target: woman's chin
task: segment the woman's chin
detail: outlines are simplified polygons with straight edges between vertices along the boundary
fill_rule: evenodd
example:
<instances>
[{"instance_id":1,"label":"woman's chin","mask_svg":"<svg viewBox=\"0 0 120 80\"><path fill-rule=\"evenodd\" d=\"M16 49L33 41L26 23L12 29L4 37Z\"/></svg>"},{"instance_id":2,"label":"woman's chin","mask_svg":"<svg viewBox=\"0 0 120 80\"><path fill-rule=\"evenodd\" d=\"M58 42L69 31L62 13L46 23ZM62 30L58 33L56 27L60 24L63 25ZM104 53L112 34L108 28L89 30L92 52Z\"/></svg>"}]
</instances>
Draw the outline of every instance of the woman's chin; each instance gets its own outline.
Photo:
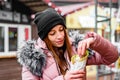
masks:
<instances>
[{"instance_id":1,"label":"woman's chin","mask_svg":"<svg viewBox=\"0 0 120 80\"><path fill-rule=\"evenodd\" d=\"M62 47L64 45L62 44L57 44L56 47Z\"/></svg>"}]
</instances>

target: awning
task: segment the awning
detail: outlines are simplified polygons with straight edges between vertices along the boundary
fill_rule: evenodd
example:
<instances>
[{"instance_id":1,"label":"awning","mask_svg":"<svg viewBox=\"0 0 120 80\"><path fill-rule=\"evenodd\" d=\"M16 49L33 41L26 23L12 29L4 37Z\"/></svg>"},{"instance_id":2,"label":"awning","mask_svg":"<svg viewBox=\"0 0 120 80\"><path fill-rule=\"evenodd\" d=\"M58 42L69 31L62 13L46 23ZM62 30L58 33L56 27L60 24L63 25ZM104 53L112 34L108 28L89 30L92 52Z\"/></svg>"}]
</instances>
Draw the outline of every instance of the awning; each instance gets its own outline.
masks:
<instances>
[{"instance_id":1,"label":"awning","mask_svg":"<svg viewBox=\"0 0 120 80\"><path fill-rule=\"evenodd\" d=\"M86 7L88 7L88 6L93 4L93 2L88 2L90 3L77 4L72 5L62 6L56 7L61 11L61 15L65 16L66 15L74 12L82 9Z\"/></svg>"},{"instance_id":2,"label":"awning","mask_svg":"<svg viewBox=\"0 0 120 80\"><path fill-rule=\"evenodd\" d=\"M89 6L90 5L94 4L94 2L83 3L70 5L62 6L58 6L53 3L49 0L45 0L45 1L48 5L49 6L53 8L60 13L61 13L62 16L64 16L68 14L69 14L82 9Z\"/></svg>"}]
</instances>

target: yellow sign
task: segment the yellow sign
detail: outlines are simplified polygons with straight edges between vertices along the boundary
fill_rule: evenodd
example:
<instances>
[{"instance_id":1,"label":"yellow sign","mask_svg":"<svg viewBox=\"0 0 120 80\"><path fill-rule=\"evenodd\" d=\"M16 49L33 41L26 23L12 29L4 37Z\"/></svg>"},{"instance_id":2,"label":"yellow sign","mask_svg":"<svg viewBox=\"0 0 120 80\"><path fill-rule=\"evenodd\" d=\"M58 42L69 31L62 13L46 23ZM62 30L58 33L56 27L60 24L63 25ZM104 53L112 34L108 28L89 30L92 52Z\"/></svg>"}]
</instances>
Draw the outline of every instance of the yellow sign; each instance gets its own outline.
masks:
<instances>
[{"instance_id":1,"label":"yellow sign","mask_svg":"<svg viewBox=\"0 0 120 80\"><path fill-rule=\"evenodd\" d=\"M118 70L119 68L120 70L120 57L119 57L116 64Z\"/></svg>"},{"instance_id":2,"label":"yellow sign","mask_svg":"<svg viewBox=\"0 0 120 80\"><path fill-rule=\"evenodd\" d=\"M66 22L67 28L72 29L70 28L74 29L89 28L94 28L95 26L94 20L96 19L94 18L95 12L94 14L95 10L94 7L95 9L95 5L91 5L89 6L84 8L71 14L68 14L66 17ZM105 14L102 8L98 6L97 9L98 7L98 15L105 16ZM99 22L98 27L100 26L101 29L102 26Z\"/></svg>"}]
</instances>

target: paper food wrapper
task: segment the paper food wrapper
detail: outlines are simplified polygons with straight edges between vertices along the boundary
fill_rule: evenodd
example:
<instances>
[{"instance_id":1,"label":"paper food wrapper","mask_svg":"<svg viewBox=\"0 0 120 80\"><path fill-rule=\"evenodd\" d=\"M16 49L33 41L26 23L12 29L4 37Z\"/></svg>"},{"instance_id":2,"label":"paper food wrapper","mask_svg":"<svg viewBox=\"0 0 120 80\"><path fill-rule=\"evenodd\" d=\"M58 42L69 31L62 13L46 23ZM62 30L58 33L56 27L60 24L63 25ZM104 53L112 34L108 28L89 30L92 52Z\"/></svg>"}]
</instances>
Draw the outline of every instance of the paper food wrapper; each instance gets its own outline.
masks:
<instances>
[{"instance_id":1,"label":"paper food wrapper","mask_svg":"<svg viewBox=\"0 0 120 80\"><path fill-rule=\"evenodd\" d=\"M79 55L76 54L72 56L71 60L70 69L71 70L77 70L84 69L86 65L86 63L88 56L88 50L86 50L86 55L85 56L80 58Z\"/></svg>"}]
</instances>

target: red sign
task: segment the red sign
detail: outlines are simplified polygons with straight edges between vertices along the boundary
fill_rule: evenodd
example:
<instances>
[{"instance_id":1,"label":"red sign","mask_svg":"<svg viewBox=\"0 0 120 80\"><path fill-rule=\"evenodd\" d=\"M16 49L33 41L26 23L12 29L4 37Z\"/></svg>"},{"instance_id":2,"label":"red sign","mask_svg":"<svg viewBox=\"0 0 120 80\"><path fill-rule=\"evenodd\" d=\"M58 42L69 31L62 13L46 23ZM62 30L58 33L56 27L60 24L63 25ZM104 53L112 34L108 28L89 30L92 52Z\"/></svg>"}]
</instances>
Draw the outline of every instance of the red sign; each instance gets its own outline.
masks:
<instances>
[{"instance_id":1,"label":"red sign","mask_svg":"<svg viewBox=\"0 0 120 80\"><path fill-rule=\"evenodd\" d=\"M27 28L25 28L25 40L27 41L29 38L29 29Z\"/></svg>"}]
</instances>

